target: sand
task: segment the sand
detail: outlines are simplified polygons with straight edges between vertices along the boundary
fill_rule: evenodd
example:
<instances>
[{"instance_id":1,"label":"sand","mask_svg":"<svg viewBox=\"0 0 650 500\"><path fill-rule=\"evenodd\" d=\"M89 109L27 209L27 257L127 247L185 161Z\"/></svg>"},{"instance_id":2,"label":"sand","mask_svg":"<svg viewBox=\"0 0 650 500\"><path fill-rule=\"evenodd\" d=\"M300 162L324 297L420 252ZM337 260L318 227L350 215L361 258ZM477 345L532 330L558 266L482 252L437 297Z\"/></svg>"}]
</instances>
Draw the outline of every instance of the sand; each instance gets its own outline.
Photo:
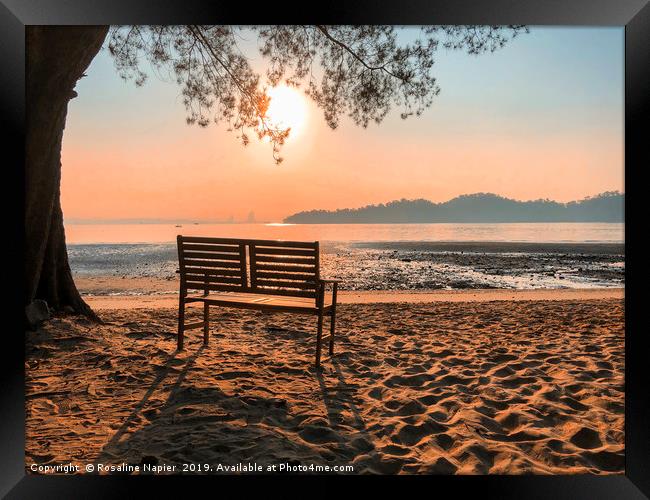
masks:
<instances>
[{"instance_id":1,"label":"sand","mask_svg":"<svg viewBox=\"0 0 650 500\"><path fill-rule=\"evenodd\" d=\"M617 296L592 296L513 299L355 303L343 301L339 309L339 339L334 358L325 357L322 373L312 368L315 321L309 317L215 308L210 346L203 348L198 329L187 333L185 351L175 352L176 309L154 301L145 307L101 308L102 326L72 316L55 318L36 332L27 333L26 379L27 383L26 464L96 464L225 464L352 465L353 473L452 474L624 474L624 307L621 290Z\"/></svg>"},{"instance_id":2,"label":"sand","mask_svg":"<svg viewBox=\"0 0 650 500\"><path fill-rule=\"evenodd\" d=\"M545 300L580 300L624 298L624 288L609 288L607 289L547 289L525 290L489 289L481 290L456 290L410 291L406 292L394 291L339 291L337 302L343 304L404 303L461 302L518 301ZM131 309L170 308L177 307L178 301L178 295L170 293L162 293L157 295L85 295L85 300L97 311L109 309Z\"/></svg>"}]
</instances>

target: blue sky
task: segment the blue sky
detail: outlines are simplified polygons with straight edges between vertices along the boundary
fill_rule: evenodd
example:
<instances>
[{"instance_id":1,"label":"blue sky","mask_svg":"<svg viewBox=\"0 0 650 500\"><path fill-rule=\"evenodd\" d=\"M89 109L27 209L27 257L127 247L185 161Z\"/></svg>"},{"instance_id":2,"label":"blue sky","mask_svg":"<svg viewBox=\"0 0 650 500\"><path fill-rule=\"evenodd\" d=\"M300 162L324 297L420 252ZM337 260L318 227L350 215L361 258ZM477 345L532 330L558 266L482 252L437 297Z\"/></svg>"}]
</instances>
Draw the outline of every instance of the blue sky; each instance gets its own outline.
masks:
<instances>
[{"instance_id":1,"label":"blue sky","mask_svg":"<svg viewBox=\"0 0 650 500\"><path fill-rule=\"evenodd\" d=\"M206 131L185 125L185 112L177 85L152 74L142 89L119 79L106 49L97 56L76 88L80 96L71 102L64 138L62 198L66 217L85 218L136 217L243 217L252 209L261 217L276 219L295 211L314 208L343 208L406 198L426 198L438 202L463 193L487 191L519 199L550 198L567 201L609 190L623 190L624 30L619 27L532 27L498 52L473 57L459 51L440 50L433 70L442 91L422 117L401 120L396 111L378 126L360 129L345 118L336 132L325 127L321 111L307 100L308 118L304 132L284 149L285 164L273 166L266 145L256 144L244 149L223 125L211 125ZM287 193L287 203L276 203L267 191L291 184L303 186ZM187 190L198 190L207 207L197 208ZM227 188L228 192L221 200L201 190ZM248 52L255 67L263 68L264 60L253 50ZM133 202L136 197L150 200L150 204ZM245 194L236 191L243 183L248 186ZM409 28L402 35L406 40L414 34Z\"/></svg>"}]
</instances>

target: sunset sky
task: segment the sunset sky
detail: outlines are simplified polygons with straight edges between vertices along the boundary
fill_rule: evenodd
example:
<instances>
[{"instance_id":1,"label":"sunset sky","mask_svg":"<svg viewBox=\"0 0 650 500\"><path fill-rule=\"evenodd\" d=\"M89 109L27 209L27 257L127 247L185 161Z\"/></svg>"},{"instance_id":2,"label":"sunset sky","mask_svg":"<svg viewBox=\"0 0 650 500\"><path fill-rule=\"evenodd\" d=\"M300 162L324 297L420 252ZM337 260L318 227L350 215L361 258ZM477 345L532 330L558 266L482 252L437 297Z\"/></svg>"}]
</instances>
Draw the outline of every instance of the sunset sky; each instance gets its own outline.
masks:
<instances>
[{"instance_id":1,"label":"sunset sky","mask_svg":"<svg viewBox=\"0 0 650 500\"><path fill-rule=\"evenodd\" d=\"M149 219L245 220L251 210L259 221L277 221L300 210L348 208L406 198L423 198L441 202L463 193L490 192L517 199L549 198L565 202L609 190L623 190L623 77L624 33L623 28L531 28L531 33L522 35L496 53L477 56L440 50L433 70L442 91L422 117L401 120L397 112L364 130L345 118L334 132L326 126L321 111L300 93L286 98L296 113L304 114L282 152L285 161L279 166L273 162L270 145L253 140L247 148L223 125L212 124L205 129L187 125L179 87L152 75L142 88L120 79L106 50L101 51L77 86L78 97L71 101L63 142L62 205L66 220ZM256 67L264 68L251 33L248 54Z\"/></svg>"}]
</instances>

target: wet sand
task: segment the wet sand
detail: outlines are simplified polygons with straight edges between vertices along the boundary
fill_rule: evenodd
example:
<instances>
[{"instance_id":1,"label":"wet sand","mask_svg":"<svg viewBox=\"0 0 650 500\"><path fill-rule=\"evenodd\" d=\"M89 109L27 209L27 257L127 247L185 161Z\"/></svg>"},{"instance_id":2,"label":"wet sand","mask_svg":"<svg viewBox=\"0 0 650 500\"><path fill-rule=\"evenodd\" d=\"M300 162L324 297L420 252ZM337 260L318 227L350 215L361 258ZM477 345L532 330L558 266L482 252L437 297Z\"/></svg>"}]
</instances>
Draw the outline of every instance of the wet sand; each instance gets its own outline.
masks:
<instances>
[{"instance_id":1,"label":"wet sand","mask_svg":"<svg viewBox=\"0 0 650 500\"><path fill-rule=\"evenodd\" d=\"M325 357L322 373L312 368L316 320L308 317L222 309L213 310L211 345L203 348L198 329L187 333L185 351L175 352L176 308L150 302L146 307L102 309L103 326L75 317L60 317L27 336L27 394L26 465L68 463L154 464L221 463L352 465L355 473L450 474L622 474L624 470L624 309L621 290L618 297L565 297L557 299L500 300L475 291L490 301L451 300L360 303L342 302L339 309L339 338L334 358ZM190 307L190 322L199 309Z\"/></svg>"},{"instance_id":2,"label":"wet sand","mask_svg":"<svg viewBox=\"0 0 650 500\"><path fill-rule=\"evenodd\" d=\"M387 290L399 291L507 289L547 289L624 287L624 245L620 243L536 243L514 242L404 242L338 242L323 242L321 246L321 276L341 280L341 289L350 291ZM94 245L72 245L69 250L75 281L83 284L82 291L95 294L116 294L125 286L131 293L148 294L172 287L177 279L177 250L174 244L126 244L120 245L98 244ZM157 279L153 287L134 289L145 278Z\"/></svg>"}]
</instances>

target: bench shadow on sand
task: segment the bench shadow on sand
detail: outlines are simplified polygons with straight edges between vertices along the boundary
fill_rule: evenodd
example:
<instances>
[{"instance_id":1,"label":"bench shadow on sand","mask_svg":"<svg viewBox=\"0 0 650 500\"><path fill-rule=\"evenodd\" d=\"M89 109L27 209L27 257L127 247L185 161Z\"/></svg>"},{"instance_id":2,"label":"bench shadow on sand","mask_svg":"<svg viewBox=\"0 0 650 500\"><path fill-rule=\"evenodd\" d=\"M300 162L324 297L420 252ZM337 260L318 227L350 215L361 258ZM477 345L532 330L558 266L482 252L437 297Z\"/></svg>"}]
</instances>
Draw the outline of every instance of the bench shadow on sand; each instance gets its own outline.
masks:
<instances>
[{"instance_id":1,"label":"bench shadow on sand","mask_svg":"<svg viewBox=\"0 0 650 500\"><path fill-rule=\"evenodd\" d=\"M290 412L285 399L246 394L247 391L226 393L218 387L208 388L184 384L188 374L207 348L202 345L187 358L179 372L178 352L171 353L165 364L141 398L94 460L94 464L177 465L176 473L182 472L182 464L232 465L255 463L264 467L269 464L310 465L336 465L349 464L356 456L370 452L374 456L374 446L349 385L344 377L340 362L334 357L328 363L334 368L329 377L324 377L322 371L310 368L320 401L324 405L327 419L306 419ZM157 390L162 390L168 377L177 375L163 405L155 410L146 409ZM346 413L352 415L352 421L348 418L347 425L340 425ZM130 430L144 420L146 424L134 432Z\"/></svg>"}]
</instances>

